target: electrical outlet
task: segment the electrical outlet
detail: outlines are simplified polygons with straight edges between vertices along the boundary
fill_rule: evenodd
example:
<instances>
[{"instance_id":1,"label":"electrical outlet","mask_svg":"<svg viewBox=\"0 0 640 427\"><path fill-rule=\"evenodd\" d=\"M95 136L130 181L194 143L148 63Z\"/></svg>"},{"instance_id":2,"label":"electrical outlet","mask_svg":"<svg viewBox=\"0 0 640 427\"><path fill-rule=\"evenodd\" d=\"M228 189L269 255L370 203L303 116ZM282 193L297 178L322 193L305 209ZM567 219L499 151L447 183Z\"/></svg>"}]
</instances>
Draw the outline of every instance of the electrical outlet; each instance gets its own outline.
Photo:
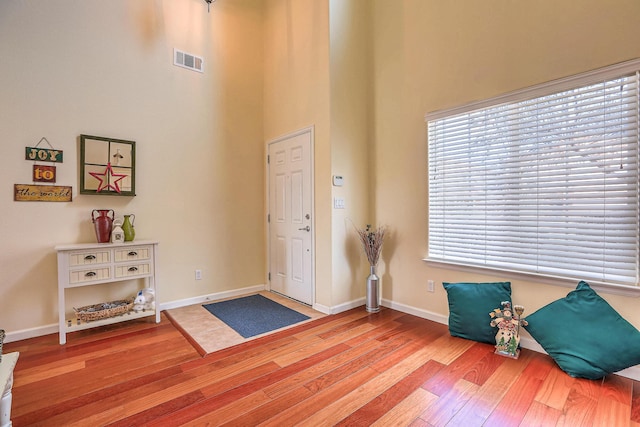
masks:
<instances>
[{"instance_id":1,"label":"electrical outlet","mask_svg":"<svg viewBox=\"0 0 640 427\"><path fill-rule=\"evenodd\" d=\"M432 280L428 280L427 284L428 288L428 292L432 292L433 293L435 289L434 288L434 281Z\"/></svg>"},{"instance_id":2,"label":"electrical outlet","mask_svg":"<svg viewBox=\"0 0 640 427\"><path fill-rule=\"evenodd\" d=\"M195 280L201 280L202 278L202 271L200 269L196 269L195 272Z\"/></svg>"}]
</instances>

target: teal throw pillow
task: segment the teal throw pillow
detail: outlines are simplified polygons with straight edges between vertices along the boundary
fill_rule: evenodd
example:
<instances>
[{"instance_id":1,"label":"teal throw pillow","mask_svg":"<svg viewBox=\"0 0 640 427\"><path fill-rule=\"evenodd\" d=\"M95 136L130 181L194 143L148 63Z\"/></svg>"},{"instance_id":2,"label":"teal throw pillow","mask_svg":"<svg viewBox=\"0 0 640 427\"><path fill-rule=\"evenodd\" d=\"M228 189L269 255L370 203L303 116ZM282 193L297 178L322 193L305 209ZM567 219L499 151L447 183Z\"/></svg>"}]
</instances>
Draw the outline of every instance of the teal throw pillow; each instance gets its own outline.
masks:
<instances>
[{"instance_id":1,"label":"teal throw pillow","mask_svg":"<svg viewBox=\"0 0 640 427\"><path fill-rule=\"evenodd\" d=\"M529 324L525 328L530 334L556 362L562 370L571 376L590 379L599 379L608 374L636 365L640 364L640 332L617 312L582 280L575 290L569 293L566 297L553 302L541 308L525 318Z\"/></svg>"},{"instance_id":2,"label":"teal throw pillow","mask_svg":"<svg viewBox=\"0 0 640 427\"><path fill-rule=\"evenodd\" d=\"M491 319L489 315L495 308L500 308L503 301L511 301L511 282L475 283L446 283L442 285L447 292L449 307L449 330L451 335L471 340L495 344L495 336L498 330L490 325Z\"/></svg>"}]
</instances>

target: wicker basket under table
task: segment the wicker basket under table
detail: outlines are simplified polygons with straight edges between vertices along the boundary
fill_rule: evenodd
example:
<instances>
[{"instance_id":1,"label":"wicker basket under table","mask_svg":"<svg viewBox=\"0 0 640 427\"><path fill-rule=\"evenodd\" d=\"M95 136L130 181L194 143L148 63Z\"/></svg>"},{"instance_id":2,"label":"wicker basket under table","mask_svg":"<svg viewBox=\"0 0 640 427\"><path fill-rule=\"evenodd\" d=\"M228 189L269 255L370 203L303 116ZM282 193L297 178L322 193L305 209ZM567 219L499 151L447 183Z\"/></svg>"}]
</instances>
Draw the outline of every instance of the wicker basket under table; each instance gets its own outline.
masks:
<instances>
[{"instance_id":1,"label":"wicker basket under table","mask_svg":"<svg viewBox=\"0 0 640 427\"><path fill-rule=\"evenodd\" d=\"M133 300L119 300L110 302L97 304L78 308L74 308L77 318L81 321L86 322L93 321L125 314L133 308Z\"/></svg>"}]
</instances>

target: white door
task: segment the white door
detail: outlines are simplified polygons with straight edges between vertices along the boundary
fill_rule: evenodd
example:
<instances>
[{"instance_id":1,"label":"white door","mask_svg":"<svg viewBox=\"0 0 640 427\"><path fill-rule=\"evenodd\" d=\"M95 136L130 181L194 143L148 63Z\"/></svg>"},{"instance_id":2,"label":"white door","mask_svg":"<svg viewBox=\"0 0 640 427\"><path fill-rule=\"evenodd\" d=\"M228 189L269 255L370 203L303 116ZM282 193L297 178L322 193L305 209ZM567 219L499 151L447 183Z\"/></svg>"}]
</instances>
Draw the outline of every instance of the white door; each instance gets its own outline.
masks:
<instances>
[{"instance_id":1,"label":"white door","mask_svg":"<svg viewBox=\"0 0 640 427\"><path fill-rule=\"evenodd\" d=\"M313 244L312 173L312 129L310 128L268 143L269 195L269 273L271 290L304 303L313 305Z\"/></svg>"}]
</instances>

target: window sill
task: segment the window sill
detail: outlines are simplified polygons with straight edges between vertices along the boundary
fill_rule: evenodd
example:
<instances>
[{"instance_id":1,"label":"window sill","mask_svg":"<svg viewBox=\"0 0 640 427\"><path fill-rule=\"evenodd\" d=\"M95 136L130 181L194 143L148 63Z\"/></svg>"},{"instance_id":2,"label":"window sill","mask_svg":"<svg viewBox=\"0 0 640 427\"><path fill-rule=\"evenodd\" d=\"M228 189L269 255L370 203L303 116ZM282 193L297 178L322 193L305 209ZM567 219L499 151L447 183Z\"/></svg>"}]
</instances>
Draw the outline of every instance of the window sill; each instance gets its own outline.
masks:
<instances>
[{"instance_id":1,"label":"window sill","mask_svg":"<svg viewBox=\"0 0 640 427\"><path fill-rule=\"evenodd\" d=\"M520 272L516 271L474 265L449 262L433 259L426 258L422 260L429 265L437 268L488 275L503 277L512 280L520 280L570 288L575 289L579 280L585 280L591 288L598 292L631 297L640 297L640 286L636 286L613 284L578 278L572 278Z\"/></svg>"}]
</instances>

